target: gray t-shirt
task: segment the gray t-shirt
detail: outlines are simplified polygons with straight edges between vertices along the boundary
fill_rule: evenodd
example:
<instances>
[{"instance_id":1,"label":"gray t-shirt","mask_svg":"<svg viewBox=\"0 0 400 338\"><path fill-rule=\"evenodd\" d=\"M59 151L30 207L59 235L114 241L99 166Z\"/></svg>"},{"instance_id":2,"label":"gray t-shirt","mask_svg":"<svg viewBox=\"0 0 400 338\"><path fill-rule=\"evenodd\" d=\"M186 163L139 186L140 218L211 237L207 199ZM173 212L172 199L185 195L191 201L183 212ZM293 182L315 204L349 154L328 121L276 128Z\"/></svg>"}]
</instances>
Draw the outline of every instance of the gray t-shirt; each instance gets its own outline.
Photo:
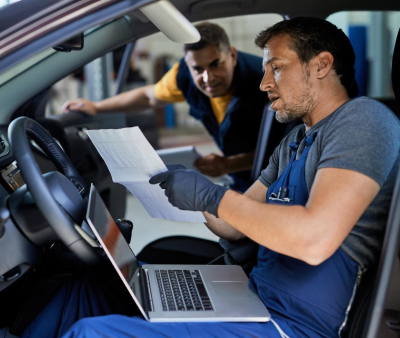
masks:
<instances>
[{"instance_id":1,"label":"gray t-shirt","mask_svg":"<svg viewBox=\"0 0 400 338\"><path fill-rule=\"evenodd\" d=\"M292 152L289 147L290 142L300 142L297 158L305 148L305 138L318 130L317 136L309 152L306 162L305 174L308 191L310 191L318 169L328 167L348 169L367 175L381 185L381 189L340 247L364 269L377 261L380 252L399 162L400 138L400 122L394 114L385 106L379 102L366 97L361 97L345 103L334 112L307 131L303 125L296 127L284 138L271 157L267 168L261 172L260 180L267 188L280 176L289 162Z\"/></svg>"}]
</instances>

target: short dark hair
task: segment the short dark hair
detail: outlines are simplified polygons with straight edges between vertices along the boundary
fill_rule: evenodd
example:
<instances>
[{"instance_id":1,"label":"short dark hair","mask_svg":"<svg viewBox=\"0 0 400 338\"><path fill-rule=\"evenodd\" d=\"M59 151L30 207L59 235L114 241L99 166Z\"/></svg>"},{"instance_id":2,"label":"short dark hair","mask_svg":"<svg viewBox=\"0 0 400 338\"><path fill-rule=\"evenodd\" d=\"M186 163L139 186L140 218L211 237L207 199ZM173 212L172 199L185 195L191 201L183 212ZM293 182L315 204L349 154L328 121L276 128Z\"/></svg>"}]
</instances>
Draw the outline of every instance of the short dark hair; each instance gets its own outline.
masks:
<instances>
[{"instance_id":1,"label":"short dark hair","mask_svg":"<svg viewBox=\"0 0 400 338\"><path fill-rule=\"evenodd\" d=\"M228 51L230 47L229 39L224 29L218 25L213 23L207 22L202 22L202 23L195 25L200 34L201 38L198 42L190 44L184 44L184 52L195 50L200 50L206 47L211 46L216 46L222 51Z\"/></svg>"},{"instance_id":2,"label":"short dark hair","mask_svg":"<svg viewBox=\"0 0 400 338\"><path fill-rule=\"evenodd\" d=\"M255 39L255 43L262 50L271 38L281 35L287 35L291 38L290 48L294 50L302 63L309 63L312 58L324 51L330 52L334 58L333 68L338 76L342 84L345 88L350 98L357 96L358 92L358 86L355 77L355 54L350 41L343 31L331 23L322 19L310 17L300 17L289 20L284 20L260 32Z\"/></svg>"}]
</instances>

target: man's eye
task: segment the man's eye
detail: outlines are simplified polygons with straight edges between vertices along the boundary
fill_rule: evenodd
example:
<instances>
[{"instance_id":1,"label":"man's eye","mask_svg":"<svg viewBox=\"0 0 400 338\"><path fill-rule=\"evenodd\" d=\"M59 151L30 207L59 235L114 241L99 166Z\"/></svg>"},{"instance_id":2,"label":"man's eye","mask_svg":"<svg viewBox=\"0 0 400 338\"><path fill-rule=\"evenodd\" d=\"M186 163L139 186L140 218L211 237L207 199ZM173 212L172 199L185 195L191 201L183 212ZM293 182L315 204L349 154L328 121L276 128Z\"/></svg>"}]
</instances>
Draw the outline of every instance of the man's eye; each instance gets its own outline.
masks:
<instances>
[{"instance_id":1,"label":"man's eye","mask_svg":"<svg viewBox=\"0 0 400 338\"><path fill-rule=\"evenodd\" d=\"M275 66L272 66L272 70L275 72L279 70L279 67Z\"/></svg>"}]
</instances>

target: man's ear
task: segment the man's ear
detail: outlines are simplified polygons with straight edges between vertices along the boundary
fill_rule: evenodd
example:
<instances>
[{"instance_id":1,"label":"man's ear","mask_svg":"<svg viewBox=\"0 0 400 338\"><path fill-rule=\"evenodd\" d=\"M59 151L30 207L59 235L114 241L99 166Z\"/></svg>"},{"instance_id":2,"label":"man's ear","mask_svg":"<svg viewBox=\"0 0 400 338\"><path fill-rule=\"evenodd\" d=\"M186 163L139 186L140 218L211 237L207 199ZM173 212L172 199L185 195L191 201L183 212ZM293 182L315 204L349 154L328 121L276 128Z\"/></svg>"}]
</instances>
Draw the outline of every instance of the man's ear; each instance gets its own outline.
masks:
<instances>
[{"instance_id":1,"label":"man's ear","mask_svg":"<svg viewBox=\"0 0 400 338\"><path fill-rule=\"evenodd\" d=\"M237 60L237 49L235 47L231 46L229 50L229 54L232 58L233 62L233 65L236 66Z\"/></svg>"},{"instance_id":2,"label":"man's ear","mask_svg":"<svg viewBox=\"0 0 400 338\"><path fill-rule=\"evenodd\" d=\"M334 59L333 55L329 52L325 51L320 53L314 58L315 62L316 70L316 75L318 79L321 79L327 76L327 75L333 67Z\"/></svg>"}]
</instances>

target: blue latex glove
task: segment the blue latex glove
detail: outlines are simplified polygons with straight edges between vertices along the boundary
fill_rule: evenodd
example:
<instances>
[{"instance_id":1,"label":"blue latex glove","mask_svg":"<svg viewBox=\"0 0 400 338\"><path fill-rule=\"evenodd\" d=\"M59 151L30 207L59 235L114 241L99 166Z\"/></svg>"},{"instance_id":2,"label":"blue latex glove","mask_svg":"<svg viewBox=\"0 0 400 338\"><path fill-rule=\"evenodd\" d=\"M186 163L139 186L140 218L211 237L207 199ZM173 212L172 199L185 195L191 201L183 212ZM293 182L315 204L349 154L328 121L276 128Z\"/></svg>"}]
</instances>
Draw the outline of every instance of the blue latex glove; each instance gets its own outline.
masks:
<instances>
[{"instance_id":1,"label":"blue latex glove","mask_svg":"<svg viewBox=\"0 0 400 338\"><path fill-rule=\"evenodd\" d=\"M172 205L182 210L202 211L206 211L218 217L217 213L218 207L222 198L227 190L227 188L213 183L208 179L199 173L195 171L183 169L170 170L153 176L148 182L152 184L160 184L160 188L165 189L165 194Z\"/></svg>"}]
</instances>

